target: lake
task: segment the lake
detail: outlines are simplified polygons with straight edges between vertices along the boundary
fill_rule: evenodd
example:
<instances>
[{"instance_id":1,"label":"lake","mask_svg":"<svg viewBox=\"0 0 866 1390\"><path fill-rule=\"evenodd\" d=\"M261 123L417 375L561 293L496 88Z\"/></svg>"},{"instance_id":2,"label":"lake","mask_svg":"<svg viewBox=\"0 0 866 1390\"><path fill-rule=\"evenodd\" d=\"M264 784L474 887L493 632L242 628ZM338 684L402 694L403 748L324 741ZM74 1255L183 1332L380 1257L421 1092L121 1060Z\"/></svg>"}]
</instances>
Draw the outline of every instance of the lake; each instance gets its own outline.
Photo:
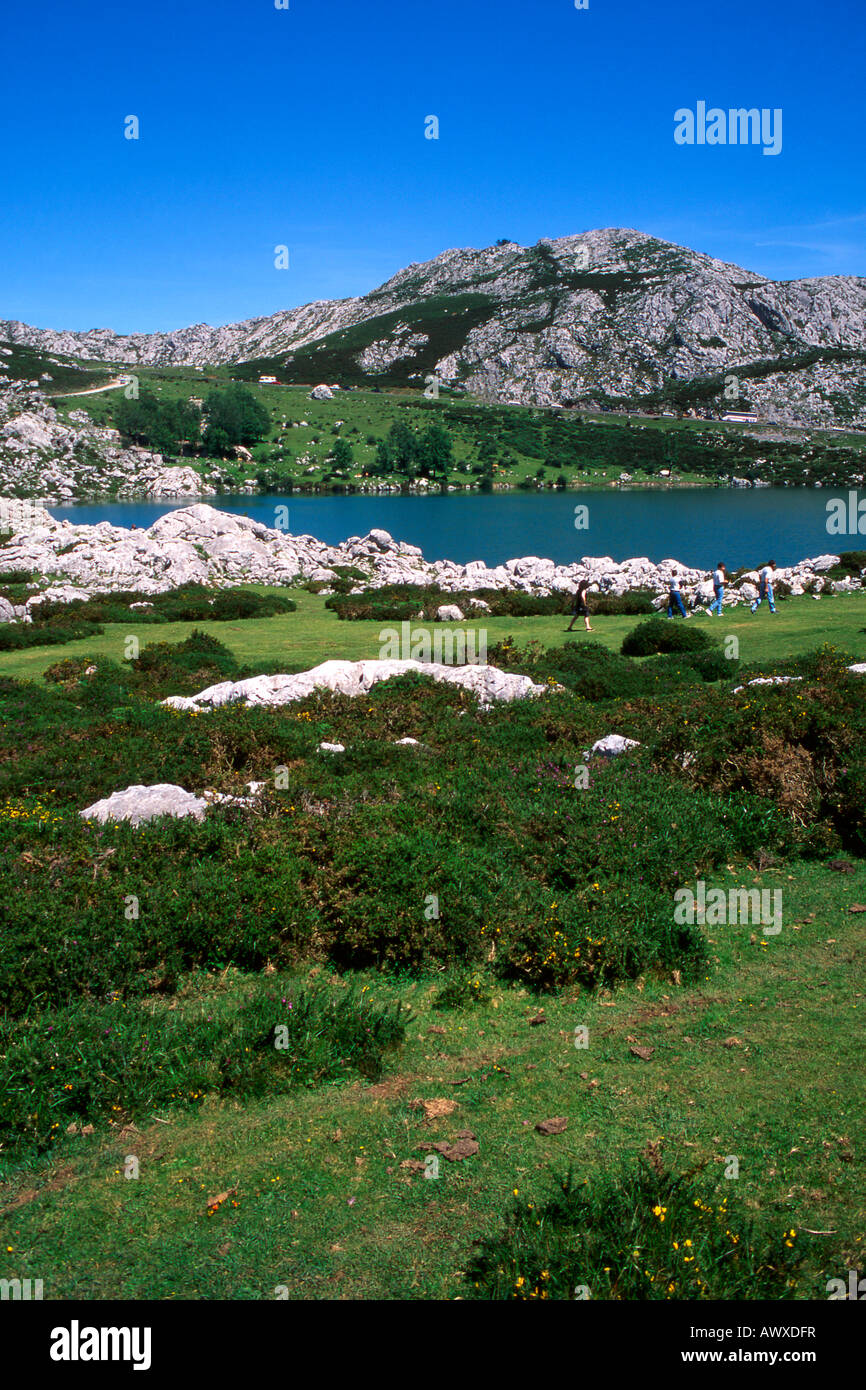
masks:
<instances>
[{"instance_id":1,"label":"lake","mask_svg":"<svg viewBox=\"0 0 866 1390\"><path fill-rule=\"evenodd\" d=\"M828 498L848 495L844 490L800 488L612 489L605 491L470 493L423 496L382 495L230 496L201 499L223 511L246 515L274 527L279 505L288 507L288 530L296 534L311 534L331 546L380 526L397 539L421 547L426 560L450 559L460 564L479 559L492 566L516 557L534 555L567 564L585 555L623 559L644 556L655 563L671 557L687 565L710 570L721 559L731 568L757 565L773 558L782 566L825 553L862 547L863 537L829 535L826 529ZM161 515L190 503L189 502L110 502L48 507L53 516L80 524L107 520L117 526L147 528ZM588 527L575 530L575 506L588 507Z\"/></svg>"}]
</instances>

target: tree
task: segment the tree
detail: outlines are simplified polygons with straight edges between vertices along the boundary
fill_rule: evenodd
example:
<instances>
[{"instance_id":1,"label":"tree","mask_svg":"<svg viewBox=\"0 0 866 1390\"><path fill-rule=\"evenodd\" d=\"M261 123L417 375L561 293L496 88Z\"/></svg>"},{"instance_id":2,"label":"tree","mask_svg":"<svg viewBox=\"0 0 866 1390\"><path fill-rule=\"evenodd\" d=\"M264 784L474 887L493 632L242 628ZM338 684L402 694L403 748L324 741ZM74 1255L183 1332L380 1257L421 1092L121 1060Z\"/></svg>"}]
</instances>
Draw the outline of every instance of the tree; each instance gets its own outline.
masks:
<instances>
[{"instance_id":1,"label":"tree","mask_svg":"<svg viewBox=\"0 0 866 1390\"><path fill-rule=\"evenodd\" d=\"M348 469L353 465L354 459L352 446L343 438L338 438L335 443L332 452L332 456L333 464L335 469Z\"/></svg>"},{"instance_id":2,"label":"tree","mask_svg":"<svg viewBox=\"0 0 866 1390\"><path fill-rule=\"evenodd\" d=\"M390 474L393 470L393 463L390 446L386 439L379 439L377 443L375 460L371 470L375 473L381 475Z\"/></svg>"},{"instance_id":3,"label":"tree","mask_svg":"<svg viewBox=\"0 0 866 1390\"><path fill-rule=\"evenodd\" d=\"M451 437L441 425L434 424L428 427L418 442L417 453L420 471L434 478L438 471L445 480L454 463Z\"/></svg>"},{"instance_id":4,"label":"tree","mask_svg":"<svg viewBox=\"0 0 866 1390\"><path fill-rule=\"evenodd\" d=\"M414 474L417 462L417 444L416 437L403 419L394 422L388 436L388 444L394 471L409 474Z\"/></svg>"}]
</instances>

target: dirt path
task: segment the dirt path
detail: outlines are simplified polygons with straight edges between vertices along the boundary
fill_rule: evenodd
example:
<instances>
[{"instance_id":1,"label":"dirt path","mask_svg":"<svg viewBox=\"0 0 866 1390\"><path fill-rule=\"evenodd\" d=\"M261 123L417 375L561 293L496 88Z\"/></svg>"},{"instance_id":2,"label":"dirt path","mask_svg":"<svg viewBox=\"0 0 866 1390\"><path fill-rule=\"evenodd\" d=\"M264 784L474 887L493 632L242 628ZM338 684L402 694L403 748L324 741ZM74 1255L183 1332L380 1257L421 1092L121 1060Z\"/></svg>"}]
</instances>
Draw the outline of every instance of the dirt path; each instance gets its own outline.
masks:
<instances>
[{"instance_id":1,"label":"dirt path","mask_svg":"<svg viewBox=\"0 0 866 1390\"><path fill-rule=\"evenodd\" d=\"M105 385L99 387L89 388L76 392L59 392L58 396L66 397L81 396L103 392L119 388L128 384L131 379L129 376L125 375Z\"/></svg>"}]
</instances>

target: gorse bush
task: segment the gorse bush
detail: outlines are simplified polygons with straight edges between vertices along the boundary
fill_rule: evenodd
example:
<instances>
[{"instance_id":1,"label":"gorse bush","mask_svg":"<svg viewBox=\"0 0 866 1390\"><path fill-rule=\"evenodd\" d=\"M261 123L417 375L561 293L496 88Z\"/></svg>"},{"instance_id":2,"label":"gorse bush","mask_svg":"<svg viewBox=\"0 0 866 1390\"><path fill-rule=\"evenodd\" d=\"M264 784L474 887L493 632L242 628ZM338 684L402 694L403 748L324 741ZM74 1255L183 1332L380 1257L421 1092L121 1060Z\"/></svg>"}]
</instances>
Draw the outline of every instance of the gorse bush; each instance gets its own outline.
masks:
<instances>
[{"instance_id":1,"label":"gorse bush","mask_svg":"<svg viewBox=\"0 0 866 1390\"><path fill-rule=\"evenodd\" d=\"M60 645L101 634L104 630L100 624L71 617L66 623L39 624L35 623L0 623L0 651L21 650L39 646Z\"/></svg>"},{"instance_id":2,"label":"gorse bush","mask_svg":"<svg viewBox=\"0 0 866 1390\"><path fill-rule=\"evenodd\" d=\"M16 569L0 571L0 586L4 587L7 586L28 585L34 582L37 577L36 572L29 569L21 568Z\"/></svg>"},{"instance_id":3,"label":"gorse bush","mask_svg":"<svg viewBox=\"0 0 866 1390\"><path fill-rule=\"evenodd\" d=\"M339 618L350 620L372 619L384 621L400 621L416 617L420 612L427 621L435 619L437 609L443 605L457 605L468 618L484 616L485 610L473 610L471 599L480 599L488 605L490 616L529 616L565 614L570 611L572 598L570 594L536 595L487 589L455 593L444 590L435 585L419 586L404 584L365 590L359 593L334 593L326 601L326 606L336 612Z\"/></svg>"},{"instance_id":4,"label":"gorse bush","mask_svg":"<svg viewBox=\"0 0 866 1390\"><path fill-rule=\"evenodd\" d=\"M689 751L688 767L681 774L694 785L712 789L739 803L755 793L773 804L792 822L803 852L820 853L841 844L855 851L862 842L863 811L862 750L866 736L866 705L863 700L862 678L847 673L848 655L825 646L794 661L777 663L777 671L802 677L785 685L745 687L734 699L701 703L687 695L681 708L670 707L650 742L655 762L671 765Z\"/></svg>"},{"instance_id":5,"label":"gorse bush","mask_svg":"<svg viewBox=\"0 0 866 1390\"><path fill-rule=\"evenodd\" d=\"M552 991L576 983L589 988L635 978L645 970L680 970L686 978L694 979L707 963L706 949L700 931L672 923L671 897L656 885L644 882L628 888L602 873L602 878L582 890L562 891L545 909L537 894L524 903L522 913L505 928L501 937L500 970L509 978L519 980L537 991Z\"/></svg>"},{"instance_id":6,"label":"gorse bush","mask_svg":"<svg viewBox=\"0 0 866 1390\"><path fill-rule=\"evenodd\" d=\"M841 552L839 558L839 563L826 571L826 577L831 579L850 577L859 577L866 566L866 551L861 550Z\"/></svg>"},{"instance_id":7,"label":"gorse bush","mask_svg":"<svg viewBox=\"0 0 866 1390\"><path fill-rule=\"evenodd\" d=\"M639 657L659 653L678 653L703 651L713 647L713 640L705 630L657 617L641 624L625 636L620 649L624 656Z\"/></svg>"},{"instance_id":8,"label":"gorse bush","mask_svg":"<svg viewBox=\"0 0 866 1390\"><path fill-rule=\"evenodd\" d=\"M12 1015L118 992L125 998L170 989L190 969L293 967L313 958L341 965L427 970L436 964L472 970L496 944L494 970L539 989L620 979L645 971L697 970L701 957L699 935L672 931L670 907L685 844L691 869L707 870L760 846L773 850L795 842L792 823L779 809L751 794L732 800L707 788L696 792L664 753L656 772L645 757L592 762L588 788L576 788L573 770L592 740L608 730L590 706L563 694L480 713L467 692L416 676L378 686L360 701L323 692L283 709L224 707L197 719L137 698L129 688L137 673L113 669L39 691L7 681L0 688L0 868L8 885L0 937L0 990ZM78 810L134 781L240 793L252 779L268 784L251 808L213 807L202 822L166 818L137 828L82 822ZM315 752L320 740L345 742L347 753L328 759ZM126 922L121 905L130 893L140 900L140 919ZM619 727L631 736L643 732L638 716L626 715ZM430 750L394 746L408 734ZM285 767L284 785L276 786L275 770Z\"/></svg>"},{"instance_id":9,"label":"gorse bush","mask_svg":"<svg viewBox=\"0 0 866 1390\"><path fill-rule=\"evenodd\" d=\"M165 1004L82 1001L20 1022L0 1021L0 1128L13 1147L41 1149L61 1137L69 1124L146 1121L154 1106L196 1104L209 1094L260 1095L300 1087L310 1087L358 1074L372 1080L381 1075L386 1054L403 1042L407 1013L399 1004L375 1005L365 991L276 976L234 979L230 990L212 980L192 981L194 997L186 1001L182 982L179 1008Z\"/></svg>"},{"instance_id":10,"label":"gorse bush","mask_svg":"<svg viewBox=\"0 0 866 1390\"><path fill-rule=\"evenodd\" d=\"M75 618L101 623L133 622L137 625L185 621L229 621L255 617L267 617L296 610L296 603L286 596L274 594L261 595L247 588L211 588L198 584L187 584L162 594L150 595L133 591L114 592L68 603L47 601L33 607L33 621L41 625L65 621ZM147 607L132 607L143 603Z\"/></svg>"},{"instance_id":11,"label":"gorse bush","mask_svg":"<svg viewBox=\"0 0 866 1390\"><path fill-rule=\"evenodd\" d=\"M438 989L433 1001L433 1008L439 1010L450 1010L470 1008L476 1005L483 1005L489 1003L492 997L488 985L479 971L458 971L452 973L445 983Z\"/></svg>"},{"instance_id":12,"label":"gorse bush","mask_svg":"<svg viewBox=\"0 0 866 1390\"><path fill-rule=\"evenodd\" d=\"M501 1233L481 1243L465 1272L467 1296L485 1300L552 1300L635 1301L776 1300L800 1297L801 1239L788 1220L776 1219L770 1230L758 1230L750 1217L704 1173L673 1173L652 1156L592 1182L578 1183L570 1173L548 1197L517 1192Z\"/></svg>"},{"instance_id":13,"label":"gorse bush","mask_svg":"<svg viewBox=\"0 0 866 1390\"><path fill-rule=\"evenodd\" d=\"M721 650L690 652L662 657L652 663L640 665L610 650L598 641L565 642L561 647L545 648L535 642L520 649L510 636L487 650L490 664L529 675L536 681L555 680L584 699L595 701L658 695L701 681L715 681L736 675L739 663L735 660L726 660Z\"/></svg>"},{"instance_id":14,"label":"gorse bush","mask_svg":"<svg viewBox=\"0 0 866 1390\"><path fill-rule=\"evenodd\" d=\"M830 795L830 799L835 818L844 842L851 852L866 858L866 759L861 755L842 768Z\"/></svg>"},{"instance_id":15,"label":"gorse bush","mask_svg":"<svg viewBox=\"0 0 866 1390\"><path fill-rule=\"evenodd\" d=\"M657 595L651 590L634 590L622 595L609 595L589 593L587 597L590 610L593 615L609 616L614 615L652 615L656 610L653 599Z\"/></svg>"},{"instance_id":16,"label":"gorse bush","mask_svg":"<svg viewBox=\"0 0 866 1390\"><path fill-rule=\"evenodd\" d=\"M420 613L428 621L433 620L439 607L444 604L456 604L468 618L483 615L484 610L473 609L471 599L480 600L487 604L491 617L511 616L515 617L567 615L573 611L574 593L567 591L546 595L483 588L455 593L435 586L390 585L355 593L348 593L349 584L340 582L340 592L331 595L326 601L326 606L333 609L342 620L371 619L397 621L413 617ZM627 614L640 615L654 613L652 591L637 591L620 596L588 594L591 612L604 615Z\"/></svg>"},{"instance_id":17,"label":"gorse bush","mask_svg":"<svg viewBox=\"0 0 866 1390\"><path fill-rule=\"evenodd\" d=\"M234 621L252 618L262 618L295 611L297 606L293 600L281 595L261 595L246 589L236 588L213 591L199 585L188 585L162 595L150 596L134 592L115 593L66 603L44 601L31 607L31 623L0 623L0 651L63 644L101 634L105 624L122 623L138 625L188 621ZM131 606L140 603L148 604L145 608Z\"/></svg>"},{"instance_id":18,"label":"gorse bush","mask_svg":"<svg viewBox=\"0 0 866 1390\"><path fill-rule=\"evenodd\" d=\"M223 680L240 679L244 674L229 650L212 635L195 629L181 643L150 643L142 649L138 658L122 664L100 656L68 659L48 668L44 674L45 681L76 693L77 699L116 718L120 707L130 704L133 698L161 698L169 694L190 694Z\"/></svg>"}]
</instances>

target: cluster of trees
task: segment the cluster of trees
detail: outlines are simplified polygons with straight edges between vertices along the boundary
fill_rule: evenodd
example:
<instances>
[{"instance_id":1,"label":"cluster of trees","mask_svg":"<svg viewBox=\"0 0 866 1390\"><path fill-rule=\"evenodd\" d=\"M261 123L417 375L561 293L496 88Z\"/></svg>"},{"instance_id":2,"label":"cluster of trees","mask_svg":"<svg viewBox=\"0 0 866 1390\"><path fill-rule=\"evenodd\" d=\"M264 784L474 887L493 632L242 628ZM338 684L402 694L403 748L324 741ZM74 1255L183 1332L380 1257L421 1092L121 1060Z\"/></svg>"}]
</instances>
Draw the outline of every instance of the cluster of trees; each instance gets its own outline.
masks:
<instances>
[{"instance_id":1,"label":"cluster of trees","mask_svg":"<svg viewBox=\"0 0 866 1390\"><path fill-rule=\"evenodd\" d=\"M121 399L114 412L115 425L123 436L134 443L168 455L183 453L185 447L194 448L198 445L201 431L201 412L198 407L178 400L162 401L152 392L143 389L136 399Z\"/></svg>"},{"instance_id":2,"label":"cluster of trees","mask_svg":"<svg viewBox=\"0 0 866 1390\"><path fill-rule=\"evenodd\" d=\"M238 445L247 446L261 441L269 432L270 420L267 409L243 386L233 384L226 389L210 391L204 405L205 430L202 435L202 411L198 406L179 400L161 400L152 391L141 390L137 398L121 400L115 409L114 421L121 434L132 442L168 455L182 454L186 448L195 451L200 447L206 455L225 457Z\"/></svg>"},{"instance_id":3,"label":"cluster of trees","mask_svg":"<svg viewBox=\"0 0 866 1390\"><path fill-rule=\"evenodd\" d=\"M398 420L392 426L387 437L378 441L375 461L371 470L376 474L403 474L410 477L420 476L434 478L439 474L444 480L453 466L453 446L450 434L440 425L435 423L420 432L412 430L404 421Z\"/></svg>"},{"instance_id":4,"label":"cluster of trees","mask_svg":"<svg viewBox=\"0 0 866 1390\"><path fill-rule=\"evenodd\" d=\"M237 445L248 446L259 442L268 435L270 427L270 418L266 408L247 388L234 384L225 390L209 392L205 402L206 426L202 442L206 454L225 457Z\"/></svg>"}]
</instances>

